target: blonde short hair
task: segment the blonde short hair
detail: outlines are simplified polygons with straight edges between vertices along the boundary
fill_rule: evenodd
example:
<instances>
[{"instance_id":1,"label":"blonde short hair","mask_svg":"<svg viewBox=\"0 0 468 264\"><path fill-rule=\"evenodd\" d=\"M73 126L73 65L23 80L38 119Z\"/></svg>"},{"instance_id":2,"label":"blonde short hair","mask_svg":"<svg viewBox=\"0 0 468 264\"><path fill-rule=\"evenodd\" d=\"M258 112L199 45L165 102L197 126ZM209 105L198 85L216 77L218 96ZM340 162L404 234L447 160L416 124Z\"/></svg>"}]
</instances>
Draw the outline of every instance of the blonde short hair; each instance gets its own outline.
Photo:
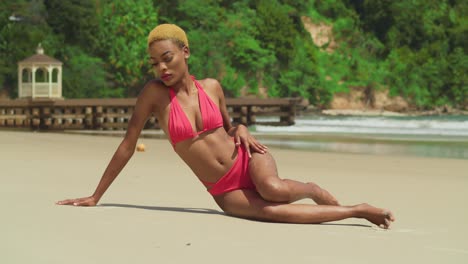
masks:
<instances>
[{"instance_id":1,"label":"blonde short hair","mask_svg":"<svg viewBox=\"0 0 468 264\"><path fill-rule=\"evenodd\" d=\"M188 47L189 47L189 45L187 37L185 31L176 25L172 24L161 24L157 26L149 33L147 43L148 47L155 41L161 40L165 40L170 39L175 40Z\"/></svg>"}]
</instances>

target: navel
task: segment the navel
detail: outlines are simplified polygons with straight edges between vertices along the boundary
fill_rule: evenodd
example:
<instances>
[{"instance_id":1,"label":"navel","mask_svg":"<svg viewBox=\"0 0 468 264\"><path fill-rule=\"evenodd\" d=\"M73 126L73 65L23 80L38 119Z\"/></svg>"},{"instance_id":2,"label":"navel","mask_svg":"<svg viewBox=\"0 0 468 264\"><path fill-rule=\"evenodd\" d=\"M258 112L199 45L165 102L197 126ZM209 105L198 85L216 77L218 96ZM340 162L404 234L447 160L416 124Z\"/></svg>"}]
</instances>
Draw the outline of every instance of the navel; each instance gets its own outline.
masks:
<instances>
[{"instance_id":1,"label":"navel","mask_svg":"<svg viewBox=\"0 0 468 264\"><path fill-rule=\"evenodd\" d=\"M220 165L224 165L226 163L221 159L217 159L217 161Z\"/></svg>"}]
</instances>

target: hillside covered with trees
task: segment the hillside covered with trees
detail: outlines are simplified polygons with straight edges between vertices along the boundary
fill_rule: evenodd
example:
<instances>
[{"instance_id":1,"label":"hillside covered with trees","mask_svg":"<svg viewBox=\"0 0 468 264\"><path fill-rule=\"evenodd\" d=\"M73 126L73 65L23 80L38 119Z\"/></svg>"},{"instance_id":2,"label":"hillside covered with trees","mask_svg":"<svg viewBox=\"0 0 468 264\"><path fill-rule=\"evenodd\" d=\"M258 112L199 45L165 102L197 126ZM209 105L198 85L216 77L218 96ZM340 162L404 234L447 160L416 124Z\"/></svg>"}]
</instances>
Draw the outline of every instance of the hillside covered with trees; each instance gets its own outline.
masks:
<instances>
[{"instance_id":1,"label":"hillside covered with trees","mask_svg":"<svg viewBox=\"0 0 468 264\"><path fill-rule=\"evenodd\" d=\"M263 91L272 97L302 96L318 107L328 107L335 93L347 93L351 87L364 87L368 94L381 90L388 90L390 96L402 96L415 109L431 109L444 105L466 109L468 105L468 39L468 3L462 0L282 0L115 0L2 0L0 4L0 90L15 99L17 90L17 62L33 54L37 45L41 43L47 54L64 62L63 93L66 98L103 97L135 97L152 75L146 52L146 38L149 31L158 23L175 23L185 29L189 38L192 55L189 61L191 72L199 78L212 77L220 80L228 95L239 96L242 90L254 95ZM315 44L306 26L307 21L313 25L328 25L333 31L333 40L319 45Z\"/></svg>"}]
</instances>

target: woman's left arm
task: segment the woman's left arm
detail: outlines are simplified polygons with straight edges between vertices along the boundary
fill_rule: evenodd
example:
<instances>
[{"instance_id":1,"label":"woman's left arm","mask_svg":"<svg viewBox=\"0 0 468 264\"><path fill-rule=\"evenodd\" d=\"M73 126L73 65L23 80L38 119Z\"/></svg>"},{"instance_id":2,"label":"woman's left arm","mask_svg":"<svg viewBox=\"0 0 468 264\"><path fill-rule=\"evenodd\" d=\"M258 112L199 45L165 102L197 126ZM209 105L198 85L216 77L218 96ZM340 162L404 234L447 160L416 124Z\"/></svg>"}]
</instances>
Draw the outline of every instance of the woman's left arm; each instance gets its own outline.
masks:
<instances>
[{"instance_id":1,"label":"woman's left arm","mask_svg":"<svg viewBox=\"0 0 468 264\"><path fill-rule=\"evenodd\" d=\"M240 124L236 126L232 126L231 119L227 110L226 102L225 98L224 93L221 86L218 81L215 80L216 89L215 89L219 99L219 107L222 115L223 121L223 125L225 129L229 135L234 137L236 145L243 144L248 152L249 157L251 157L251 150L255 152L261 153L263 154L267 152L267 147L259 142L256 138L251 135L245 125Z\"/></svg>"}]
</instances>

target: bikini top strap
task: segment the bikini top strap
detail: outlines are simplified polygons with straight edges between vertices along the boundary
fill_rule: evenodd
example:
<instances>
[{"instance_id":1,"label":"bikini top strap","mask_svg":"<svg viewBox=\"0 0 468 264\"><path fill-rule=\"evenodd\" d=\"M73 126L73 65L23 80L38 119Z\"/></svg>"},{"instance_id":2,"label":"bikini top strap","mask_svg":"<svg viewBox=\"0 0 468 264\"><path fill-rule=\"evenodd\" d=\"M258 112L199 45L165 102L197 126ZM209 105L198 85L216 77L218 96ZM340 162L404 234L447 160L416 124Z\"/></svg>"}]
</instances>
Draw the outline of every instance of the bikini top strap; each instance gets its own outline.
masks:
<instances>
[{"instance_id":1,"label":"bikini top strap","mask_svg":"<svg viewBox=\"0 0 468 264\"><path fill-rule=\"evenodd\" d=\"M203 89L200 83L196 80L194 76L191 76L194 83L198 91L199 90L203 90Z\"/></svg>"},{"instance_id":2,"label":"bikini top strap","mask_svg":"<svg viewBox=\"0 0 468 264\"><path fill-rule=\"evenodd\" d=\"M172 101L175 96L175 93L172 87L169 88L170 97L171 101Z\"/></svg>"}]
</instances>

